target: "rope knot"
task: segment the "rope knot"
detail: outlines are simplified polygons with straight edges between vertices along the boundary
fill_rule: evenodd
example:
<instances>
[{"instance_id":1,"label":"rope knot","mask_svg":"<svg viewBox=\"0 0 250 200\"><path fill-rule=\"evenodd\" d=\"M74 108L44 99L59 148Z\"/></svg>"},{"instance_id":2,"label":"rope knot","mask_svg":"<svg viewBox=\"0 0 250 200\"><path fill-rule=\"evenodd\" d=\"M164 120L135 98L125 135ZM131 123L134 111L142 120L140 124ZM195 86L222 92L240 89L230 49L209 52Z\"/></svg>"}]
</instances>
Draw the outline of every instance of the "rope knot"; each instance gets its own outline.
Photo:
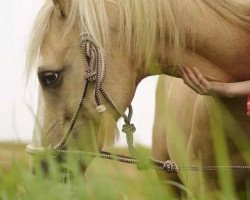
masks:
<instances>
[{"instance_id":1,"label":"rope knot","mask_svg":"<svg viewBox=\"0 0 250 200\"><path fill-rule=\"evenodd\" d=\"M85 79L91 82L95 82L97 78L97 76L96 71L90 70L88 70L87 72L86 70Z\"/></svg>"},{"instance_id":2,"label":"rope knot","mask_svg":"<svg viewBox=\"0 0 250 200\"><path fill-rule=\"evenodd\" d=\"M136 126L135 128L134 124L124 124L122 129L122 133L123 132L127 134L132 134L136 132Z\"/></svg>"},{"instance_id":3,"label":"rope knot","mask_svg":"<svg viewBox=\"0 0 250 200\"><path fill-rule=\"evenodd\" d=\"M103 113L107 110L105 105L101 105L96 108L98 113Z\"/></svg>"},{"instance_id":4,"label":"rope knot","mask_svg":"<svg viewBox=\"0 0 250 200\"><path fill-rule=\"evenodd\" d=\"M80 40L81 42L88 41L93 41L93 38L91 34L87 32L83 32L80 36Z\"/></svg>"},{"instance_id":5,"label":"rope knot","mask_svg":"<svg viewBox=\"0 0 250 200\"><path fill-rule=\"evenodd\" d=\"M175 162L168 160L169 161L165 161L163 165L163 170L168 172L171 173L178 173L179 170L177 164Z\"/></svg>"}]
</instances>

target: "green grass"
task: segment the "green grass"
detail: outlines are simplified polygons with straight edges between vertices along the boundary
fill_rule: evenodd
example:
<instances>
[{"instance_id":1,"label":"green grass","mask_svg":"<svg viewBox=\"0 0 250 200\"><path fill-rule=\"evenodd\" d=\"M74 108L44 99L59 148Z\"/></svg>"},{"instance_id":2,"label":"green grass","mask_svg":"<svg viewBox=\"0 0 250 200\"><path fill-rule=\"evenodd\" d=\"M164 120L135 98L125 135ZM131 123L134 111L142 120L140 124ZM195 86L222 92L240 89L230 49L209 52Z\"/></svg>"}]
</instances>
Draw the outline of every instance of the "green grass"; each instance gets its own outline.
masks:
<instances>
[{"instance_id":1,"label":"green grass","mask_svg":"<svg viewBox=\"0 0 250 200\"><path fill-rule=\"evenodd\" d=\"M0 144L2 166L0 170L0 199L7 200L11 199L16 200L30 200L28 199L37 200L54 200L58 199L62 200L75 199L144 199L171 199L169 192L165 189L165 185L159 181L154 170L138 171L135 166L119 163L114 161L110 161L95 159L91 164L88 169L85 177L79 170L77 158L73 157L69 157L67 162L63 166L71 170L71 174L61 173L59 167L53 159L52 157L48 156L47 158L50 165L50 174L45 176L44 172L40 169L40 165L33 164L37 175L32 174L28 167L28 157L24 151L25 149L23 145ZM115 149L112 151L116 151L119 153L126 153L125 149ZM69 178L67 184L63 181L66 176L71 177L72 174L74 178ZM8 152L8 157L3 156Z\"/></svg>"},{"instance_id":2,"label":"green grass","mask_svg":"<svg viewBox=\"0 0 250 200\"><path fill-rule=\"evenodd\" d=\"M136 166L112 161L98 159L94 159L87 171L85 177L80 171L78 163L78 158L69 156L64 164L59 167L51 155L47 155L46 158L50 167L50 172L46 176L40 165L36 164L36 160L40 160L42 157L35 157L33 164L36 174L31 173L29 166L29 157L25 151L25 145L19 144L0 144L0 157L1 161L0 168L0 199L3 200L61 200L76 200L80 199L93 200L118 200L122 199L149 200L161 200L175 199L169 191L168 184L159 180L154 170L137 171ZM222 186L219 192L222 200L234 199L234 189L231 187L233 182L226 182L231 180L225 175L219 176ZM192 194L186 186L177 185L183 189L183 194L189 194L189 199L193 199ZM124 149L111 149L111 152L121 153L125 154L128 152ZM204 193L201 198L211 200L210 194ZM70 170L70 173L61 173L61 166ZM139 148L144 154L150 150ZM201 184L201 190L205 186ZM228 194L232 197L228 199ZM197 173L197 179L200 173ZM64 181L67 176L67 182Z\"/></svg>"}]
</instances>

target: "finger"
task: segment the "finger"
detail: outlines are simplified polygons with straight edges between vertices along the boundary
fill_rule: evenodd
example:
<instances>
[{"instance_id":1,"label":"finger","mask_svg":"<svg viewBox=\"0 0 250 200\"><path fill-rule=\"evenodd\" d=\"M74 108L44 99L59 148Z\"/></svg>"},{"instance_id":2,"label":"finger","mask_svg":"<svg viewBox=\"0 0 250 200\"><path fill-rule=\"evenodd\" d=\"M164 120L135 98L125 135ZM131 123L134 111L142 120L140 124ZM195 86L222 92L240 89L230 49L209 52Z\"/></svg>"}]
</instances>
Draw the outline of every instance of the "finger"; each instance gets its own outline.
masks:
<instances>
[{"instance_id":1,"label":"finger","mask_svg":"<svg viewBox=\"0 0 250 200\"><path fill-rule=\"evenodd\" d=\"M191 68L185 67L184 69L192 82L193 82L194 85L199 88L200 84L200 83L198 79L199 78L195 76L197 75L191 70L189 69Z\"/></svg>"},{"instance_id":2,"label":"finger","mask_svg":"<svg viewBox=\"0 0 250 200\"><path fill-rule=\"evenodd\" d=\"M187 85L197 93L200 94L202 94L202 91L198 89L189 77L187 73L184 69L180 69L182 70L183 78L184 83Z\"/></svg>"},{"instance_id":3,"label":"finger","mask_svg":"<svg viewBox=\"0 0 250 200\"><path fill-rule=\"evenodd\" d=\"M204 92L208 93L211 88L211 83L203 76L204 75L200 73L198 69L194 68L193 67L194 73L195 71L197 78L198 76L198 79L200 82L202 86L201 88Z\"/></svg>"},{"instance_id":4,"label":"finger","mask_svg":"<svg viewBox=\"0 0 250 200\"><path fill-rule=\"evenodd\" d=\"M199 94L205 95L206 93L207 95L207 90L202 84L199 80L198 77L194 71L193 71L189 68L185 68L187 74L189 78L195 86L199 92Z\"/></svg>"},{"instance_id":5,"label":"finger","mask_svg":"<svg viewBox=\"0 0 250 200\"><path fill-rule=\"evenodd\" d=\"M207 94L208 90L208 85L209 83L204 77L196 68L192 68L192 71L195 75L196 76L199 83L199 86L198 86L200 90L201 90L204 95Z\"/></svg>"},{"instance_id":6,"label":"finger","mask_svg":"<svg viewBox=\"0 0 250 200\"><path fill-rule=\"evenodd\" d=\"M186 69L185 70L185 66L182 70L183 75L183 79L186 84L187 82L187 85L191 87L193 89L197 90L197 88L190 77L189 76L189 75Z\"/></svg>"},{"instance_id":7,"label":"finger","mask_svg":"<svg viewBox=\"0 0 250 200\"><path fill-rule=\"evenodd\" d=\"M204 86L209 86L210 84L210 82L204 77L202 73L200 73L200 72L197 68L193 68L193 69L195 73L198 78L198 79L203 85Z\"/></svg>"}]
</instances>

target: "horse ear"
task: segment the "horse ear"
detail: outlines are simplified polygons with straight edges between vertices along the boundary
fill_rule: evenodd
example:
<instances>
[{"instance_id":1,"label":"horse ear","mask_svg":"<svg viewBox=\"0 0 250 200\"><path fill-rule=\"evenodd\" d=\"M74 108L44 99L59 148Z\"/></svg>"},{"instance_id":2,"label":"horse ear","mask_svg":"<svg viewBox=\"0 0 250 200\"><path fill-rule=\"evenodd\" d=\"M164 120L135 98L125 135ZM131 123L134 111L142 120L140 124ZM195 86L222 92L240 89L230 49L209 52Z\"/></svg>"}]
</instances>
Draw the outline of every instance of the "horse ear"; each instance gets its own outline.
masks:
<instances>
[{"instance_id":1,"label":"horse ear","mask_svg":"<svg viewBox=\"0 0 250 200\"><path fill-rule=\"evenodd\" d=\"M67 8L67 4L69 3L66 3L70 0L52 0L56 8L60 11L62 16L65 17L66 16Z\"/></svg>"}]
</instances>

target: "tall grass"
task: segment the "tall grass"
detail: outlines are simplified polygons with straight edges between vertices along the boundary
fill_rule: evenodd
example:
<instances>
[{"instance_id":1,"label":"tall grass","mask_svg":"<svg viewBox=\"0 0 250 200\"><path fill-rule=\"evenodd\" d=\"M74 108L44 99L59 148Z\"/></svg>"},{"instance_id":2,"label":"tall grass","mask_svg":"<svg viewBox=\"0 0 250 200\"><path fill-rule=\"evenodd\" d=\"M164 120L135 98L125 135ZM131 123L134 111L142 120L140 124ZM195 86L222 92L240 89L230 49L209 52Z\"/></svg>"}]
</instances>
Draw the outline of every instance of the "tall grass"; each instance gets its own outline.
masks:
<instances>
[{"instance_id":1,"label":"tall grass","mask_svg":"<svg viewBox=\"0 0 250 200\"><path fill-rule=\"evenodd\" d=\"M45 158L45 157L35 156L33 164L33 170L36 173L32 173L27 166L27 162L28 160L26 156L22 157L14 158L10 161L9 169L0 168L0 199L5 200L11 199L16 200L22 199L29 200L50 200L54 200L58 199L62 200L75 199L155 199L172 199L162 182L158 180L154 170L138 171L135 166L131 166L127 164L121 164L114 161L107 161L95 159L89 167L85 176L81 171L78 164L79 159L77 157L69 156L63 164L59 166L52 155L46 155L46 159L50 169L47 175L45 173L38 161ZM62 167L69 170L71 172L62 172ZM121 153L125 151L117 150Z\"/></svg>"},{"instance_id":2,"label":"tall grass","mask_svg":"<svg viewBox=\"0 0 250 200\"><path fill-rule=\"evenodd\" d=\"M85 176L81 171L78 164L80 158L70 155L60 167L52 155L35 156L33 164L33 172L28 168L27 164L28 160L23 147L23 153L16 157L13 154L13 158L10 162L9 169L2 167L0 169L0 199L3 200L60 200L76 200L80 199L93 200L98 199L102 200L133 199L147 199L152 200L157 199L161 200L170 199L177 199L169 191L168 185L172 184L183 189L183 193L191 199L195 199L194 196L188 188L183 185L165 182L158 179L154 170L138 171L135 166L131 166L127 164L121 164L114 161L107 161L95 159L89 167ZM223 174L220 176L221 191L218 192L222 200L236 199L232 180ZM46 175L39 162L46 157L50 170ZM209 194L203 193L201 199L211 199ZM197 173L196 178L202 180L203 173ZM124 153L124 150L118 149L114 149L120 153ZM62 167L69 170L67 171L62 171ZM200 189L205 186L201 184ZM13 144L11 148L13 152ZM5 144L7 150L8 148Z\"/></svg>"}]
</instances>

